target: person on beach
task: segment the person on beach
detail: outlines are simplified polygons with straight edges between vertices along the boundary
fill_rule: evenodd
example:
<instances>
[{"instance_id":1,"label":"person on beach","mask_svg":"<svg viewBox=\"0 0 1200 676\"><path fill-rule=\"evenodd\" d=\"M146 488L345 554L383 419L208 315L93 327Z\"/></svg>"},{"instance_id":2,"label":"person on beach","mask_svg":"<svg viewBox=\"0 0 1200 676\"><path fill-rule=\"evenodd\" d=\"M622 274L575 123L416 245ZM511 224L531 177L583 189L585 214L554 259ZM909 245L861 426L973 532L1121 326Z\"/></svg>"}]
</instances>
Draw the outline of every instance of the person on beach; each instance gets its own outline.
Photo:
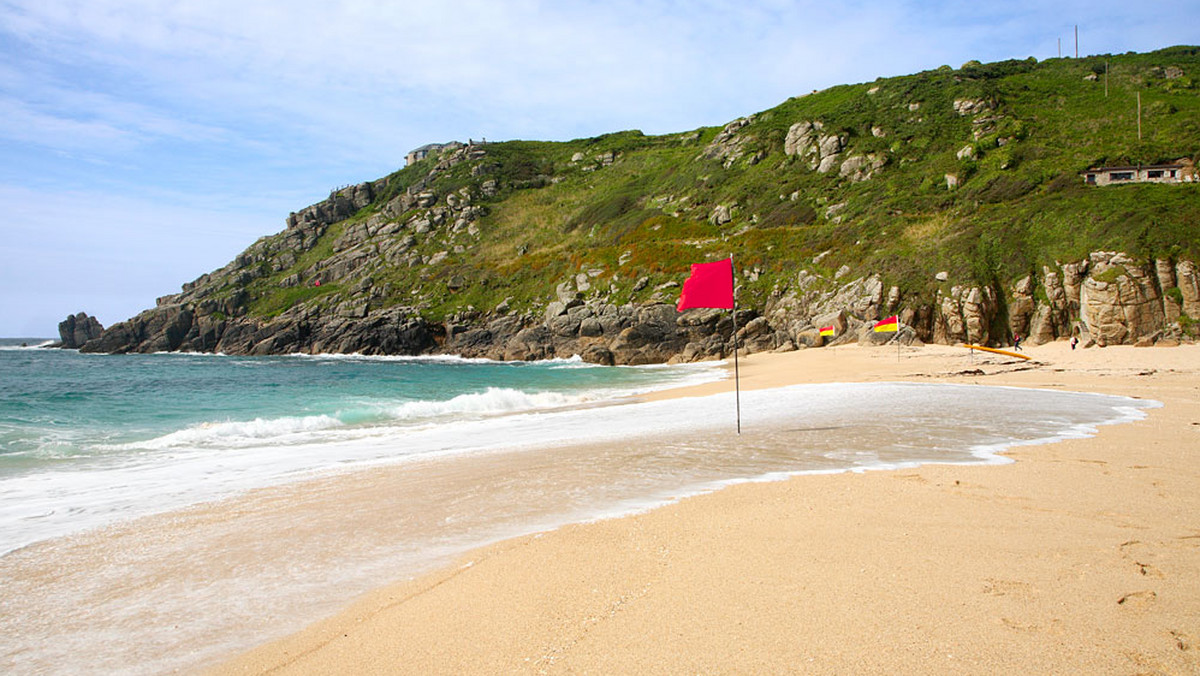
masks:
<instances>
[{"instance_id":1,"label":"person on beach","mask_svg":"<svg viewBox=\"0 0 1200 676\"><path fill-rule=\"evenodd\" d=\"M1075 350L1078 343L1078 336L1073 336L1070 342L1071 348L1073 350Z\"/></svg>"},{"instance_id":2,"label":"person on beach","mask_svg":"<svg viewBox=\"0 0 1200 676\"><path fill-rule=\"evenodd\" d=\"M1021 351L1021 336L1018 334L1014 336L1014 349L1020 351Z\"/></svg>"}]
</instances>

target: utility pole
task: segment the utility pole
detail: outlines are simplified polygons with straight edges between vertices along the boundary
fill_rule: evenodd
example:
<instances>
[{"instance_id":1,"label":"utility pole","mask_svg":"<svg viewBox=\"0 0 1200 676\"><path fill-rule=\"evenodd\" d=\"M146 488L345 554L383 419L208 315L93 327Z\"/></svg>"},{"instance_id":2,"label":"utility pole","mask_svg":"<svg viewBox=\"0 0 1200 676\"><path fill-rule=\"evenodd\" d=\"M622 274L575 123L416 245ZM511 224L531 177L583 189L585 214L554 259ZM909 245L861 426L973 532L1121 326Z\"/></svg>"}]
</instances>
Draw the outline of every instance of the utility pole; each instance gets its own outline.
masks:
<instances>
[{"instance_id":1,"label":"utility pole","mask_svg":"<svg viewBox=\"0 0 1200 676\"><path fill-rule=\"evenodd\" d=\"M1142 139L1141 107L1140 94L1140 90L1137 94L1137 117L1138 139L1140 142Z\"/></svg>"},{"instance_id":2,"label":"utility pole","mask_svg":"<svg viewBox=\"0 0 1200 676\"><path fill-rule=\"evenodd\" d=\"M1062 37L1058 38L1058 58L1061 58L1061 38Z\"/></svg>"},{"instance_id":3,"label":"utility pole","mask_svg":"<svg viewBox=\"0 0 1200 676\"><path fill-rule=\"evenodd\" d=\"M1076 24L1074 28L1075 46L1075 58L1078 59L1079 57L1079 50L1078 31L1078 27Z\"/></svg>"}]
</instances>

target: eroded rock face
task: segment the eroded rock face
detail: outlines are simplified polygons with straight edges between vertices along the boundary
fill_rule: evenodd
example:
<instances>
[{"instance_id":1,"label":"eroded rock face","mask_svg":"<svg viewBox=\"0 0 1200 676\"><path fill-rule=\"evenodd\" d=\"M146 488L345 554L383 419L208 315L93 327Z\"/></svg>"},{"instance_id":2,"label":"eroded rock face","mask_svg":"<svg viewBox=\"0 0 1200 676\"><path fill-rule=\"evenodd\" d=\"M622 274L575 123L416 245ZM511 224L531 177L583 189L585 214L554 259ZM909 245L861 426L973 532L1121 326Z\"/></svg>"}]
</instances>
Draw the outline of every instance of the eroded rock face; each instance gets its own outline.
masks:
<instances>
[{"instance_id":1,"label":"eroded rock face","mask_svg":"<svg viewBox=\"0 0 1200 676\"><path fill-rule=\"evenodd\" d=\"M1192 261L1181 261L1176 266L1176 282L1182 299L1181 306L1182 312L1194 319L1200 319L1200 272Z\"/></svg>"},{"instance_id":2,"label":"eroded rock face","mask_svg":"<svg viewBox=\"0 0 1200 676\"><path fill-rule=\"evenodd\" d=\"M1139 337L1154 335L1165 326L1162 303L1155 276L1123 254L1098 252L1090 256L1092 274L1082 283L1080 301L1080 318L1098 345L1135 343Z\"/></svg>"},{"instance_id":3,"label":"eroded rock face","mask_svg":"<svg viewBox=\"0 0 1200 676\"><path fill-rule=\"evenodd\" d=\"M1011 289L1008 306L1009 312L1009 331L1015 335L1028 335L1030 323L1036 307L1034 296L1034 283L1032 277L1027 276L1017 281Z\"/></svg>"},{"instance_id":4,"label":"eroded rock face","mask_svg":"<svg viewBox=\"0 0 1200 676\"><path fill-rule=\"evenodd\" d=\"M798 276L793 291L778 296L769 301L764 311L764 317L771 330L771 341L763 341L762 349L782 350L844 343L856 341L862 327L880 318L883 308L887 307L883 283L877 275L844 282L837 278L830 279L803 272ZM820 327L834 327L834 335L830 337L820 336Z\"/></svg>"},{"instance_id":5,"label":"eroded rock face","mask_svg":"<svg viewBox=\"0 0 1200 676\"><path fill-rule=\"evenodd\" d=\"M968 287L955 285L948 294L939 294L935 307L936 311L932 337L934 342L951 344L960 342L978 344L987 344L991 338L990 328L998 310L995 291L989 287Z\"/></svg>"},{"instance_id":6,"label":"eroded rock face","mask_svg":"<svg viewBox=\"0 0 1200 676\"><path fill-rule=\"evenodd\" d=\"M1039 303L1029 327L1025 333L1019 335L1026 335L1031 344L1039 344L1053 341L1059 337L1071 336L1071 322L1070 303L1061 276L1049 267L1043 267L1042 285L1047 301Z\"/></svg>"},{"instance_id":7,"label":"eroded rock face","mask_svg":"<svg viewBox=\"0 0 1200 676\"><path fill-rule=\"evenodd\" d=\"M325 310L300 306L268 321L232 314L229 301L169 302L179 297L165 297L159 306L84 340L84 352L218 351L233 354L356 352L368 354L420 354L434 352L515 361L579 355L601 364L643 364L727 357L732 352L734 326L729 311L697 309L678 314L669 302L616 306L597 298L583 299L574 279L561 290L561 296L536 315L510 315L506 309L430 324L409 308L373 309L369 302L349 300ZM879 276L826 278L802 271L786 291L772 296L760 317L752 310L739 311L738 345L748 352L794 349L857 341L874 342L869 326L885 313L900 312L911 342L972 343L1007 342L1016 333L1035 344L1064 338L1080 331L1100 345L1167 342L1182 339L1173 311L1200 315L1200 275L1192 261L1139 263L1119 253L1097 252L1083 262L1044 267L1040 276L1020 279L1010 287L1007 302L1009 335L993 335L1001 308L996 289L956 284L939 294L933 304L907 309L898 287L886 290ZM72 326L93 326L94 319L76 316L63 323L64 340L88 336ZM834 336L820 336L820 328L834 326Z\"/></svg>"},{"instance_id":8,"label":"eroded rock face","mask_svg":"<svg viewBox=\"0 0 1200 676\"><path fill-rule=\"evenodd\" d=\"M1032 345L1082 334L1101 345L1147 343L1176 341L1183 337L1178 323L1191 299L1193 309L1200 310L1200 304L1194 303L1200 295L1193 262L1187 261L1176 263L1162 259L1151 262L1138 262L1126 255L1115 252L1093 252L1085 261L1062 264L1057 268L1044 267L1040 279L1024 278L1013 285L1009 298L1009 328L1013 334L1027 335Z\"/></svg>"}]
</instances>

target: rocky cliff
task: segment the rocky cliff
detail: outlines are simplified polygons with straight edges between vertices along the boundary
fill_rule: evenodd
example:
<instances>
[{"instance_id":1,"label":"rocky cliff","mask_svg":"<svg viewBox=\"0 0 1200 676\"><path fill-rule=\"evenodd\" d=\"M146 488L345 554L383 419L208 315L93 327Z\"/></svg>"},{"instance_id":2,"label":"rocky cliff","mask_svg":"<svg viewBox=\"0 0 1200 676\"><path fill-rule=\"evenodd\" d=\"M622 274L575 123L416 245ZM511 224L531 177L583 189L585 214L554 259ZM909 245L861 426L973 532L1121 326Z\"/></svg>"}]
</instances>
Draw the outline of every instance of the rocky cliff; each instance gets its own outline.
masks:
<instances>
[{"instance_id":1,"label":"rocky cliff","mask_svg":"<svg viewBox=\"0 0 1200 676\"><path fill-rule=\"evenodd\" d=\"M559 143L447 144L389 176L335 191L328 198L287 216L285 230L255 242L225 267L201 276L152 308L95 336L68 326L72 340L90 352L187 350L247 354L311 353L448 354L516 360L577 355L597 363L634 364L719 357L730 353L736 323L727 311L673 311L689 263L733 256L738 270L738 343L751 351L799 349L829 344L818 328L833 325L833 343L881 341L1005 344L1018 334L1035 343L1079 335L1085 344L1165 344L1191 340L1200 311L1200 184L1086 187L1079 174L1098 163L1145 163L1200 154L1200 102L1190 76L1200 70L1200 48L1180 47L1144 55L964 65L813 93L718 127L652 138L635 131ZM1148 140L1130 146L1124 110L1138 91L1154 124ZM899 336L872 333L870 324L893 313L904 323ZM1110 98L1096 98L1095 68L1110 66Z\"/></svg>"},{"instance_id":2,"label":"rocky cliff","mask_svg":"<svg viewBox=\"0 0 1200 676\"><path fill-rule=\"evenodd\" d=\"M732 352L734 323L731 312L699 309L677 313L672 304L677 285L667 284L650 302L617 304L604 297L587 297L587 275L563 281L540 313L511 313L505 302L489 312L458 313L442 321L429 321L414 307L371 307L375 297L369 277L359 281L360 297L325 306L301 303L272 318L248 316L244 293L237 287L262 263L271 247L261 242L220 272L207 275L178 295L161 298L158 306L99 334L83 334L73 326L91 326L95 319L72 317L59 326L67 346L81 346L84 352L199 351L258 355L295 353L448 354L504 360L532 360L580 355L586 361L604 364L639 364L724 358ZM878 275L849 279L846 267L827 278L802 270L788 291L774 294L763 307L738 309L738 345L747 352L783 351L850 342L872 344L897 339L903 342L1005 344L1018 334L1034 345L1077 335L1085 346L1119 344L1170 345L1193 341L1191 317L1200 315L1200 272L1192 260L1139 262L1120 252L1094 252L1084 260L1044 267L1041 275L1024 277L1004 289L953 283L945 273L937 273L938 292L932 302L906 299L898 287L886 287ZM285 257L293 256L339 213L331 204L306 209L283 236ZM342 281L368 265L348 247L305 272L305 277ZM872 332L873 322L898 313L904 328L897 337ZM377 235L391 235L386 222L350 238L361 246ZM235 291L220 301L209 292L232 280ZM818 329L833 325L836 334L827 340Z\"/></svg>"}]
</instances>

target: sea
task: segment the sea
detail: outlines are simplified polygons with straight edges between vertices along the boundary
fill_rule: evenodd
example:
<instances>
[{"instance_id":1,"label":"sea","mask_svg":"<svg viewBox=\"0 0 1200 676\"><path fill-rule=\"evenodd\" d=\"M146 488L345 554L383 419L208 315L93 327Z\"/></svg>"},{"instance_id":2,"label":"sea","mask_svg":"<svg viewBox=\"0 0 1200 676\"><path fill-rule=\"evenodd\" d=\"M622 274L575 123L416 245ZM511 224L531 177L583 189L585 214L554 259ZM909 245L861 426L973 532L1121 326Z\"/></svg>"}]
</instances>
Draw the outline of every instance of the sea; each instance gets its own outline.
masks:
<instances>
[{"instance_id":1,"label":"sea","mask_svg":"<svg viewBox=\"0 0 1200 676\"><path fill-rule=\"evenodd\" d=\"M650 401L639 395L728 378L722 363L604 368L575 359L538 362L501 362L444 357L290 356L253 357L199 354L92 355L44 347L45 340L0 340L0 672L18 674L190 672L320 620L371 589L432 571L490 543L581 522L630 514L739 482L778 480L800 474L893 469L929 463L1005 463L1005 449L1091 435L1097 426L1139 419L1155 402L1105 395L988 386L891 382L819 384Z\"/></svg>"}]
</instances>

